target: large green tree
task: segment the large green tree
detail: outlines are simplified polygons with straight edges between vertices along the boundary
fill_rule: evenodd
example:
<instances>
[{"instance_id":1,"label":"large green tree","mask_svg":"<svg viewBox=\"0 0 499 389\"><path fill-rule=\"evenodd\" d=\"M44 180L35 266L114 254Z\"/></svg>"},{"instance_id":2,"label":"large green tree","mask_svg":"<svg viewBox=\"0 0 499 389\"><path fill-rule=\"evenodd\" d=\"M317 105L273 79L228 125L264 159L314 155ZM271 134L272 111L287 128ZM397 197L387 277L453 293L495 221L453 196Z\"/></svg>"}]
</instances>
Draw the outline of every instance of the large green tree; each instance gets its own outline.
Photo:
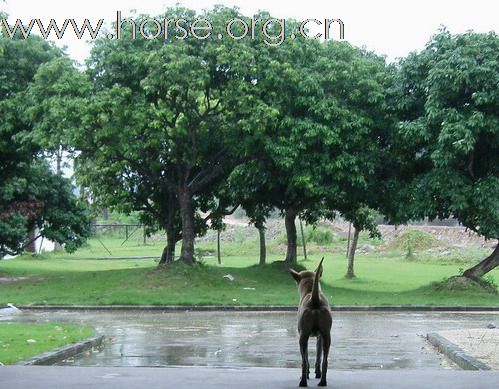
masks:
<instances>
[{"instance_id":1,"label":"large green tree","mask_svg":"<svg viewBox=\"0 0 499 389\"><path fill-rule=\"evenodd\" d=\"M205 221L197 213L198 208L219 213L219 206L208 199L217 193L219 185L244 158L244 149L262 126L251 120L259 109L258 99L254 99L256 58L249 42L230 39L177 39L172 35L166 40L133 39L125 30L119 40L100 39L95 42L88 65L88 72L96 89L88 104L87 123L75 135L75 146L80 152L77 159L77 169L81 182L90 188L95 198L107 205L126 211L135 210L142 211L148 221L155 223L167 231L168 242L164 254L171 262L176 239L182 238L181 259L190 264L194 262L194 240L196 233L205 227ZM183 8L167 9L166 14L173 18L183 18L192 21L200 17L210 20L215 31L222 31L227 20L240 16L235 9L217 7L198 16L194 11ZM140 15L137 20L145 19L146 15Z\"/></svg>"},{"instance_id":2,"label":"large green tree","mask_svg":"<svg viewBox=\"0 0 499 389\"><path fill-rule=\"evenodd\" d=\"M26 116L32 124L30 128L22 133L26 140L33 142L41 146L45 155L54 160L57 174L62 174L64 159L73 157L73 149L71 145L71 134L78 128L82 126L84 107L91 89L91 85L84 72L79 71L67 56L58 56L46 63L40 65L32 81L28 87L25 98Z\"/></svg>"},{"instance_id":3,"label":"large green tree","mask_svg":"<svg viewBox=\"0 0 499 389\"><path fill-rule=\"evenodd\" d=\"M39 235L64 245L67 250L72 251L82 243L89 232L89 219L84 207L78 204L70 182L54 173L43 157L43 149L39 143L24 136L34 128L26 114L27 104L26 93L41 65L61 55L60 51L39 38L34 37L26 40L17 38L11 39L0 35L0 175L1 179L0 188L0 258L7 254L17 254L27 247L32 239L29 232L37 229Z\"/></svg>"},{"instance_id":4,"label":"large green tree","mask_svg":"<svg viewBox=\"0 0 499 389\"><path fill-rule=\"evenodd\" d=\"M472 32L454 35L444 30L436 34L421 53L413 53L400 63L399 88L396 100L401 121L398 136L394 141L392 164L394 168L394 179L385 181L390 194L389 212L395 220L401 221L426 217L430 219L454 217L464 226L487 239L499 239L499 38L496 33L481 34ZM477 280L499 264L499 244L490 256L464 272L464 276Z\"/></svg>"},{"instance_id":5,"label":"large green tree","mask_svg":"<svg viewBox=\"0 0 499 389\"><path fill-rule=\"evenodd\" d=\"M297 235L295 223L297 215L302 215L307 222L314 223L319 217L351 212L369 203L374 202L375 180L382 162L382 153L387 137L385 133L390 129L390 121L385 106L385 88L388 78L383 59L363 50L357 49L346 43L332 42L322 43L298 39L287 43L277 49L268 51L260 63L267 71L262 72L259 84L263 93L262 99L274 110L256 160L252 160L236 171L237 176L233 176L244 190L239 189L242 202L254 202L278 208L284 214L287 237L286 263L296 265L297 255Z\"/></svg>"}]
</instances>

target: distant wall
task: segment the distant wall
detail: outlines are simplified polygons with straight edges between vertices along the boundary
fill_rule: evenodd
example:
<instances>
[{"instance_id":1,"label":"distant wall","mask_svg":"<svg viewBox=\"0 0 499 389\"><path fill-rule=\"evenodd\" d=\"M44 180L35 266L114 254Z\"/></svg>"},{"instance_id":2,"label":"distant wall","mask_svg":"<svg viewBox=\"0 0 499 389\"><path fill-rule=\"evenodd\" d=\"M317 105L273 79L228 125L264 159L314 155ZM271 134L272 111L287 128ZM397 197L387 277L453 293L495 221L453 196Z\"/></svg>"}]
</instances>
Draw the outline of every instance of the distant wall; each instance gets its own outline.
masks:
<instances>
[{"instance_id":1,"label":"distant wall","mask_svg":"<svg viewBox=\"0 0 499 389\"><path fill-rule=\"evenodd\" d=\"M41 237L40 237L34 241L34 247L33 247L36 253L49 252L54 251L55 247L55 243L45 238ZM35 236L39 234L38 230L35 231Z\"/></svg>"}]
</instances>

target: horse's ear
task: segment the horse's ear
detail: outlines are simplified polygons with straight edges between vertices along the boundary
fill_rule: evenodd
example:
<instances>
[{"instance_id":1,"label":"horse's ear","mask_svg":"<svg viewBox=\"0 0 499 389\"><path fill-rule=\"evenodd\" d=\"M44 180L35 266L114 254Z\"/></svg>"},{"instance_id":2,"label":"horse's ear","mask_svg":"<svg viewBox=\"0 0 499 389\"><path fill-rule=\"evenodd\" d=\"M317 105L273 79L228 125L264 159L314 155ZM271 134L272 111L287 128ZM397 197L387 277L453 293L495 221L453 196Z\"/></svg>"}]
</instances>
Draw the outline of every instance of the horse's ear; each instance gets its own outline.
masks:
<instances>
[{"instance_id":1,"label":"horse's ear","mask_svg":"<svg viewBox=\"0 0 499 389\"><path fill-rule=\"evenodd\" d=\"M290 274L291 274L291 275L295 280L297 284L301 281L301 277L299 273L292 269L288 269Z\"/></svg>"}]
</instances>

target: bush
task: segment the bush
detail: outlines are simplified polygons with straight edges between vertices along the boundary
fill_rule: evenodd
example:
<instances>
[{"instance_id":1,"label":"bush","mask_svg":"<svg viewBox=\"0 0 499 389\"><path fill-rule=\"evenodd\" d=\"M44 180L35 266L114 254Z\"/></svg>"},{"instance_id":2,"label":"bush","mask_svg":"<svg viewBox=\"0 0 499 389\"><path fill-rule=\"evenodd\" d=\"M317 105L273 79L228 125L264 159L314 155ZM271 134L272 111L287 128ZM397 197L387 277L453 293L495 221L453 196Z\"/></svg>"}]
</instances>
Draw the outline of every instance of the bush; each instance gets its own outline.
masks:
<instances>
[{"instance_id":1,"label":"bush","mask_svg":"<svg viewBox=\"0 0 499 389\"><path fill-rule=\"evenodd\" d=\"M429 249L434 247L438 247L442 244L432 235L424 231L415 229L411 229L402 233L390 242L388 245L389 249L401 250L405 251L411 254L416 250L424 250Z\"/></svg>"},{"instance_id":2,"label":"bush","mask_svg":"<svg viewBox=\"0 0 499 389\"><path fill-rule=\"evenodd\" d=\"M318 245L323 246L332 244L334 242L336 237L334 233L328 230L310 226L306 226L304 231L305 237L305 241L308 243L315 243ZM287 244L287 237L285 233L280 233L276 239L278 244ZM297 231L297 245L302 247L302 240L301 233L298 226Z\"/></svg>"},{"instance_id":3,"label":"bush","mask_svg":"<svg viewBox=\"0 0 499 389\"><path fill-rule=\"evenodd\" d=\"M307 227L305 233L306 242L313 242L319 245L328 245L334 242L334 234L328 230L324 230L319 228Z\"/></svg>"}]
</instances>

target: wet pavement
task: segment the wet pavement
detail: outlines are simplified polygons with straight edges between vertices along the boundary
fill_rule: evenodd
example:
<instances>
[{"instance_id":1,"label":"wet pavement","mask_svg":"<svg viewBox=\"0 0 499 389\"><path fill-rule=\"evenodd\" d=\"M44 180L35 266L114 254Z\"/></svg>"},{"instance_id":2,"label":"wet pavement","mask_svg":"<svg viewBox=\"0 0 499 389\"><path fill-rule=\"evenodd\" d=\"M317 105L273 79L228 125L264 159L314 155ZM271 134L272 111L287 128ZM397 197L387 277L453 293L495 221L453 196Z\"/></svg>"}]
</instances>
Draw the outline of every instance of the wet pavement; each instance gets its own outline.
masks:
<instances>
[{"instance_id":1,"label":"wet pavement","mask_svg":"<svg viewBox=\"0 0 499 389\"><path fill-rule=\"evenodd\" d=\"M139 389L148 388L191 389L196 388L211 389L232 388L245 389L281 389L298 388L298 369L268 368L252 368L230 369L195 367L159 368L129 367L73 367L51 366L8 366L0 368L0 387L11 389L24 389L28 388L45 389L63 388L80 389L102 388ZM422 370L399 369L401 370L354 370L328 370L328 388L357 389L361 388L376 389L396 388L401 389L441 388L464 389L496 389L499 376L498 372L455 371L430 369ZM309 379L309 387L316 387L318 380Z\"/></svg>"},{"instance_id":2,"label":"wet pavement","mask_svg":"<svg viewBox=\"0 0 499 389\"><path fill-rule=\"evenodd\" d=\"M251 367L298 368L300 364L296 326L296 313L274 312L135 312L69 311L26 311L10 316L0 316L1 321L43 322L54 321L74 323L93 327L108 338L104 349L59 364L78 366L162 366ZM499 324L499 312L390 313L382 312L334 312L333 347L330 363L330 369L455 369L454 365L435 351L423 338L427 333L448 330L485 327L491 323ZM315 347L310 343L310 361L315 357Z\"/></svg>"}]
</instances>

